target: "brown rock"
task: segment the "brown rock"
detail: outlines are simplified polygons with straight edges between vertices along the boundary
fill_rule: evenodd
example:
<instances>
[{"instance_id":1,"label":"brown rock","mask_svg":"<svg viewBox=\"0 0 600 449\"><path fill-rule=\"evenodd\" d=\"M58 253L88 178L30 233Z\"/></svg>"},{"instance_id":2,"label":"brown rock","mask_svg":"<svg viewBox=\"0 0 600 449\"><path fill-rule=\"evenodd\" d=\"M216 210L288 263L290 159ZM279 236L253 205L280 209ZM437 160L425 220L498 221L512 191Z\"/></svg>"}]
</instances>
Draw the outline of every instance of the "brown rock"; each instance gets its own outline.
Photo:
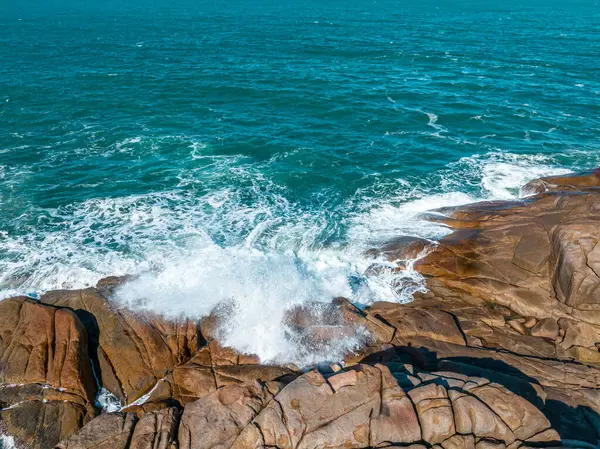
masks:
<instances>
[{"instance_id":1,"label":"brown rock","mask_svg":"<svg viewBox=\"0 0 600 449\"><path fill-rule=\"evenodd\" d=\"M555 340L558 336L559 331L559 327L556 320L550 318L546 318L539 321L531 330L531 335L533 336Z\"/></svg>"},{"instance_id":2,"label":"brown rock","mask_svg":"<svg viewBox=\"0 0 600 449\"><path fill-rule=\"evenodd\" d=\"M130 276L109 276L98 281L95 288L99 293L107 298L111 297L117 288L121 286L133 278Z\"/></svg>"},{"instance_id":3,"label":"brown rock","mask_svg":"<svg viewBox=\"0 0 600 449\"><path fill-rule=\"evenodd\" d=\"M454 417L451 404L448 398L447 391L443 386L431 383L426 385L417 387L408 393L413 402L415 403L422 429L422 435L424 440L431 444L441 443L454 435L456 432L454 421Z\"/></svg>"},{"instance_id":4,"label":"brown rock","mask_svg":"<svg viewBox=\"0 0 600 449\"><path fill-rule=\"evenodd\" d=\"M189 320L169 321L159 316L136 314L110 302L93 288L76 291L55 291L44 294L40 300L44 303L72 309L87 327L92 348L97 348L96 354L92 354L96 368L96 372L102 385L126 403L131 403L150 390L159 380L176 366L187 361L200 346L198 323Z\"/></svg>"},{"instance_id":5,"label":"brown rock","mask_svg":"<svg viewBox=\"0 0 600 449\"><path fill-rule=\"evenodd\" d=\"M475 449L475 438L471 435L456 435L443 442L441 446L445 449Z\"/></svg>"},{"instance_id":6,"label":"brown rock","mask_svg":"<svg viewBox=\"0 0 600 449\"><path fill-rule=\"evenodd\" d=\"M129 445L129 449L168 449L176 447L177 439L177 431L179 420L179 411L174 408L165 408L161 410L144 414L136 425Z\"/></svg>"},{"instance_id":7,"label":"brown rock","mask_svg":"<svg viewBox=\"0 0 600 449\"><path fill-rule=\"evenodd\" d=\"M146 399L146 403L161 402L173 399L183 406L206 396L224 386L235 385L253 384L256 379L265 382L276 380L286 383L297 377L297 372L287 368L277 366L256 364L243 364L244 362L255 361L242 356L229 349L221 348L215 341L199 351L187 362L174 368L170 374L159 380Z\"/></svg>"},{"instance_id":8,"label":"brown rock","mask_svg":"<svg viewBox=\"0 0 600 449\"><path fill-rule=\"evenodd\" d=\"M455 415L456 431L461 434L472 434L481 437L490 438L503 441L509 444L515 440L514 434L497 414L485 403L473 395L455 391L449 391Z\"/></svg>"},{"instance_id":9,"label":"brown rock","mask_svg":"<svg viewBox=\"0 0 600 449\"><path fill-rule=\"evenodd\" d=\"M530 317L525 321L524 326L528 329L530 329L534 327L537 323L537 319L534 317Z\"/></svg>"},{"instance_id":10,"label":"brown rock","mask_svg":"<svg viewBox=\"0 0 600 449\"><path fill-rule=\"evenodd\" d=\"M595 220L583 220L575 223L563 224L557 227L553 234L552 244L553 248L551 263L553 274L553 284L558 300L568 305L580 308L589 304L596 305L600 304L600 300L597 299L600 293L600 279L598 275L600 271L600 248L597 244L600 237L600 231Z\"/></svg>"},{"instance_id":11,"label":"brown rock","mask_svg":"<svg viewBox=\"0 0 600 449\"><path fill-rule=\"evenodd\" d=\"M383 365L376 365L382 374L381 408L379 414L374 417L371 421L371 445L379 445L389 441L400 443L410 443L422 440L421 429L415 409L411 401L387 367Z\"/></svg>"},{"instance_id":12,"label":"brown rock","mask_svg":"<svg viewBox=\"0 0 600 449\"><path fill-rule=\"evenodd\" d=\"M328 378L329 383L335 392L346 386L355 386L358 380L358 376L357 371L351 370L349 371L343 372L335 375Z\"/></svg>"},{"instance_id":13,"label":"brown rock","mask_svg":"<svg viewBox=\"0 0 600 449\"><path fill-rule=\"evenodd\" d=\"M565 175L547 177L531 181L522 188L522 191L527 194L537 194L549 192L574 191L587 188L600 186L600 170L596 169L577 173L573 173Z\"/></svg>"},{"instance_id":14,"label":"brown rock","mask_svg":"<svg viewBox=\"0 0 600 449\"><path fill-rule=\"evenodd\" d=\"M188 405L185 409L180 424L178 436L179 445L180 449L198 449L224 447L232 447L239 435L258 413L272 398L272 393L264 386L256 384L251 386L241 386L233 385L224 387L197 401Z\"/></svg>"},{"instance_id":15,"label":"brown rock","mask_svg":"<svg viewBox=\"0 0 600 449\"><path fill-rule=\"evenodd\" d=\"M88 354L86 331L81 322L73 312L36 303L26 298L15 298L0 301L0 382L4 384L22 384L35 383L47 385L81 396L89 401L94 399L96 390Z\"/></svg>"},{"instance_id":16,"label":"brown rock","mask_svg":"<svg viewBox=\"0 0 600 449\"><path fill-rule=\"evenodd\" d=\"M396 304L379 302L373 305L366 313L375 317L379 316L384 318L384 321L395 328L394 339L407 338L419 336L426 337L436 340L463 345L465 344L465 339L454 318L451 314L440 310L419 308L415 307L398 307Z\"/></svg>"},{"instance_id":17,"label":"brown rock","mask_svg":"<svg viewBox=\"0 0 600 449\"><path fill-rule=\"evenodd\" d=\"M83 423L87 422L92 418L93 414L90 409L76 403L63 400L42 402L37 400L26 401L0 411L0 422L7 430L7 434L15 437L18 443L17 447L48 449L54 448L60 440L71 435L80 429Z\"/></svg>"},{"instance_id":18,"label":"brown rock","mask_svg":"<svg viewBox=\"0 0 600 449\"><path fill-rule=\"evenodd\" d=\"M111 413L101 415L84 426L79 432L57 445L57 449L127 449L136 423L138 419L135 414L115 413Z\"/></svg>"},{"instance_id":19,"label":"brown rock","mask_svg":"<svg viewBox=\"0 0 600 449\"><path fill-rule=\"evenodd\" d=\"M471 389L470 393L474 395L482 401L500 417L513 433L516 439L523 441L528 439L550 428L550 424L546 417L535 407L530 403L515 395L503 387L494 384L490 384Z\"/></svg>"},{"instance_id":20,"label":"brown rock","mask_svg":"<svg viewBox=\"0 0 600 449\"><path fill-rule=\"evenodd\" d=\"M508 320L508 325L514 330L520 334L525 335L527 331L526 330L525 325L516 320L510 320L509 322Z\"/></svg>"},{"instance_id":21,"label":"brown rock","mask_svg":"<svg viewBox=\"0 0 600 449\"><path fill-rule=\"evenodd\" d=\"M246 449L268 447L287 449L316 449L322 447L349 447L364 448L384 446L391 443L405 445L421 441L445 449L475 446L485 440L509 447L516 442L529 439L533 442L555 441L557 434L551 431L543 414L524 399L487 380L448 371L440 372L416 371L414 366L390 361L388 365L357 365L327 378L315 371L309 372L287 384L272 382L224 386L185 407L176 438L174 432L177 425L177 410L170 408L144 413L138 422L135 414L106 414L92 421L76 434L59 445L59 449L100 448L166 449L223 448ZM408 395L398 380L412 373L424 382L415 388L407 382Z\"/></svg>"},{"instance_id":22,"label":"brown rock","mask_svg":"<svg viewBox=\"0 0 600 449\"><path fill-rule=\"evenodd\" d=\"M548 260L550 251L550 243L547 235L544 231L533 234L527 234L522 236L514 251L512 262L517 266L533 273L540 273L545 266Z\"/></svg>"},{"instance_id":23,"label":"brown rock","mask_svg":"<svg viewBox=\"0 0 600 449\"><path fill-rule=\"evenodd\" d=\"M87 337L84 326L74 313L69 310L46 306L25 297L8 299L0 302L0 418L9 433L29 447L43 449L53 447L61 439L71 434L96 415L93 405L96 389L89 358Z\"/></svg>"}]
</instances>

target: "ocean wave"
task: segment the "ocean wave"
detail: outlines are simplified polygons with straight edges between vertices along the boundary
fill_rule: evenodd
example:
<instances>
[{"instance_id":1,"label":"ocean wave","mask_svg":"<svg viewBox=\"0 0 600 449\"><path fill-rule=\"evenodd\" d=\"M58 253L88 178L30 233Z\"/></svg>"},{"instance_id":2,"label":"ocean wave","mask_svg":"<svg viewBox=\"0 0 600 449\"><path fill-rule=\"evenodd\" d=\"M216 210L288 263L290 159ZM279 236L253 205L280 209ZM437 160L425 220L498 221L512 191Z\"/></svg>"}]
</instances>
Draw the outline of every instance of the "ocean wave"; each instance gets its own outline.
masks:
<instances>
[{"instance_id":1,"label":"ocean wave","mask_svg":"<svg viewBox=\"0 0 600 449\"><path fill-rule=\"evenodd\" d=\"M0 449L16 449L17 445L16 447L15 441L13 437L8 435L0 435Z\"/></svg>"},{"instance_id":2,"label":"ocean wave","mask_svg":"<svg viewBox=\"0 0 600 449\"><path fill-rule=\"evenodd\" d=\"M226 302L230 315L219 331L222 342L241 351L256 354L265 362L309 364L327 360L336 360L359 345L366 336L357 333L326 346L306 348L285 324L285 314L296 306L325 304L341 295L361 306L380 300L408 302L416 291L425 291L425 279L412 269L411 261L403 261L404 271L398 272L396 263L367 254L368 250L399 236L414 236L435 241L450 232L446 227L423 220L422 215L438 208L485 200L519 198L521 185L534 178L567 172L552 157L545 155L525 155L496 151L463 158L427 176L383 181L375 179L369 188L358 190L354 196L329 210L325 207L311 207L292 201L287 189L265 174L264 166L241 163L239 158L225 159L219 171L226 169L235 174L236 182L198 195L197 191L177 190L112 198L91 199L59 209L43 211L44 221L54 224L42 234L35 226L16 236L6 232L0 239L0 251L10 256L0 259L0 282L3 297L21 293L35 294L50 289L88 287L107 275L133 274L136 278L118 290L116 299L129 307L157 312L169 316L203 317ZM379 270L368 270L374 263L385 268ZM181 179L194 179L193 172ZM123 145L140 143L133 139Z\"/></svg>"},{"instance_id":3,"label":"ocean wave","mask_svg":"<svg viewBox=\"0 0 600 449\"><path fill-rule=\"evenodd\" d=\"M147 273L122 287L116 295L120 300L131 307L158 312L168 316L203 317L225 302L229 310L227 318L219 330L220 342L246 353L258 354L264 362L284 362L293 361L303 366L324 360L335 360L359 345L359 336L343 338L325 347L314 348L310 351L294 340L293 333L286 325L286 313L297 306L328 303L333 297L340 296L353 297L353 292L348 279L348 272L358 271L351 261L344 261L343 255L319 252L302 257L290 251L282 253L267 252L248 247L222 248L209 242L197 242L197 248L188 256L174 261L159 273Z\"/></svg>"}]
</instances>

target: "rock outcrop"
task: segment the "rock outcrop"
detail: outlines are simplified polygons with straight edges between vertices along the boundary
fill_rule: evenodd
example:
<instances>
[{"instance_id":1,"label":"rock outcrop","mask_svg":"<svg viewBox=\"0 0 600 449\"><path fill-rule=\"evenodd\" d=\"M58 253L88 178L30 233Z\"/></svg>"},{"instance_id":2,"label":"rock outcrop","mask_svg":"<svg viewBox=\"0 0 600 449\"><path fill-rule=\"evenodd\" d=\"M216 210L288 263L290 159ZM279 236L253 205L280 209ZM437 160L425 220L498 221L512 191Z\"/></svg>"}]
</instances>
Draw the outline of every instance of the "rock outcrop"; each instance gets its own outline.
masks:
<instances>
[{"instance_id":1,"label":"rock outcrop","mask_svg":"<svg viewBox=\"0 0 600 449\"><path fill-rule=\"evenodd\" d=\"M540 192L521 201L479 203L441 211L430 218L446 225L455 230L436 245L429 247L426 255L414 264L414 268L427 277L428 293L416 293L414 302L401 307L387 303L374 304L366 313L395 328L393 337L388 342L417 356L422 363L454 367L458 372L472 373L487 369L489 377L501 376L506 384L513 384L520 379L532 384L530 388L514 387L521 394L536 391L528 398L543 409L563 438L581 439L596 444L600 436L600 289L600 172L596 170L582 174L536 180L525 187L528 192ZM408 257L401 247L397 252L387 253L390 260Z\"/></svg>"},{"instance_id":2,"label":"rock outcrop","mask_svg":"<svg viewBox=\"0 0 600 449\"><path fill-rule=\"evenodd\" d=\"M0 301L0 419L9 434L17 438L28 447L37 448L50 447L62 438L67 437L96 415L94 407L96 388L89 356L86 330L76 315L71 311L37 303L25 297L19 297Z\"/></svg>"},{"instance_id":3,"label":"rock outcrop","mask_svg":"<svg viewBox=\"0 0 600 449\"><path fill-rule=\"evenodd\" d=\"M226 386L187 406L181 417L177 437L174 433L176 414L170 409L145 414L139 421L134 414L105 414L90 423L77 434L59 445L61 449L169 447L177 441L180 449L207 449L225 447L244 449L269 447L288 448L344 447L363 448L396 445L422 444L428 447L482 447L489 442L498 447L521 447L522 443L558 442L560 438L542 412L526 400L500 385L483 378L467 376L449 372L421 372L404 363L391 366L358 364L347 370L327 376L312 370L288 384L273 382ZM145 435L144 444L138 435ZM159 440L160 444L149 444Z\"/></svg>"},{"instance_id":4,"label":"rock outcrop","mask_svg":"<svg viewBox=\"0 0 600 449\"><path fill-rule=\"evenodd\" d=\"M112 302L109 297L122 279L109 277L92 290L48 292L37 302L24 297L0 301L0 426L26 445L41 449L147 449L279 448L283 449L399 447L449 449L454 448L595 447L600 439L600 176L599 170L582 174L536 180L524 188L534 195L521 201L482 203L442 211L430 217L454 230L437 244L403 237L372 251L393 261L421 258L411 266L427 278L428 293L417 293L410 304L379 302L361 311L342 297L327 305L299 307L289 311L286 324L296 339L309 347L367 330L370 336L362 350L331 366L300 373L297 368L262 365L256 356L240 354L218 344L218 319L226 319L226 308L199 322L185 319L170 321L156 315L135 313ZM100 413L94 405L97 382L120 399L124 407L117 413Z\"/></svg>"},{"instance_id":5,"label":"rock outcrop","mask_svg":"<svg viewBox=\"0 0 600 449\"><path fill-rule=\"evenodd\" d=\"M106 291L106 281L101 281L98 289L93 288L76 291L53 291L45 294L39 299L43 303L72 310L87 327L90 343L90 350L99 382L124 403L131 403L140 397L177 366L188 361L204 343L198 323L192 320L183 319L171 321L156 315L135 313L110 301L99 292Z\"/></svg>"},{"instance_id":6,"label":"rock outcrop","mask_svg":"<svg viewBox=\"0 0 600 449\"><path fill-rule=\"evenodd\" d=\"M107 413L100 416L83 427L78 433L63 441L56 447L59 449L124 449L128 448L135 449L177 449L177 431L180 413L177 409L168 407L158 411L145 413L140 420L135 413Z\"/></svg>"}]
</instances>

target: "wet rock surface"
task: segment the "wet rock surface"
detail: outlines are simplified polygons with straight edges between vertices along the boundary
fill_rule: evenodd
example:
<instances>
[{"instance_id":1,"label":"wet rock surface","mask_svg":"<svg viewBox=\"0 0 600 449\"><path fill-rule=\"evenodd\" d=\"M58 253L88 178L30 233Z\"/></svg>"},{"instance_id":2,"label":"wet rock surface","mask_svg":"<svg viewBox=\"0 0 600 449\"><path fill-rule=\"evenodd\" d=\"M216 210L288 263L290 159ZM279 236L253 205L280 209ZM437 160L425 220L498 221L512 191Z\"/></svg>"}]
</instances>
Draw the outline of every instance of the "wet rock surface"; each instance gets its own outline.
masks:
<instances>
[{"instance_id":1,"label":"wet rock surface","mask_svg":"<svg viewBox=\"0 0 600 449\"><path fill-rule=\"evenodd\" d=\"M227 310L201 320L167 320L160 316L136 313L119 306L109 298L123 279L110 277L89 290L48 292L37 301L23 297L0 301L0 428L26 447L76 449L310 448L366 448L375 447L444 448L594 447L600 438L600 210L600 176L595 172L538 180L525 187L536 195L519 202L482 203L441 211L431 217L455 230L437 244L402 238L384 246L379 252L392 260L420 259L411 266L427 278L428 293L417 293L411 304L376 303L362 311L340 297L328 305L290 309L285 322L293 336L310 347L364 331L370 335L362 350L331 366L303 372L296 367L263 365L256 356L240 354L218 344L218 321ZM122 403L121 411L101 414L95 401L100 384Z\"/></svg>"}]
</instances>

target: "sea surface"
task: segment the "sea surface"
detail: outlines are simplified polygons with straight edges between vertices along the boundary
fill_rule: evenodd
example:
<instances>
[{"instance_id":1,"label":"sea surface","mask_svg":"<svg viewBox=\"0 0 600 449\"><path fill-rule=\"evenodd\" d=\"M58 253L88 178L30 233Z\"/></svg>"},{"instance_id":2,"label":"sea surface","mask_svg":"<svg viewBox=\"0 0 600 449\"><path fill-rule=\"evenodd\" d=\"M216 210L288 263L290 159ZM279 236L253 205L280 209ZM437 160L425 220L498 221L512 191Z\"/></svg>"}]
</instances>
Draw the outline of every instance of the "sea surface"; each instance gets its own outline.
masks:
<instances>
[{"instance_id":1,"label":"sea surface","mask_svg":"<svg viewBox=\"0 0 600 449\"><path fill-rule=\"evenodd\" d=\"M49 289L92 287L103 276L130 274L138 276L119 291L116 299L132 307L177 316L201 317L226 301L231 315L221 333L225 344L260 355L263 361L309 363L336 358L359 343L354 339L342 339L335 345L308 351L292 339L284 322L285 312L297 304L326 303L341 295L362 306L376 300L409 301L413 292L427 288L419 275L410 269L395 276L389 270L370 276L367 268L374 262L364 252L402 234L437 240L449 230L423 221L419 214L435 208L481 200L519 198L521 185L536 177L600 166L600 3L596 0L376 0L233 0L7 1L0 2L0 297L21 294L37 295Z\"/></svg>"}]
</instances>

